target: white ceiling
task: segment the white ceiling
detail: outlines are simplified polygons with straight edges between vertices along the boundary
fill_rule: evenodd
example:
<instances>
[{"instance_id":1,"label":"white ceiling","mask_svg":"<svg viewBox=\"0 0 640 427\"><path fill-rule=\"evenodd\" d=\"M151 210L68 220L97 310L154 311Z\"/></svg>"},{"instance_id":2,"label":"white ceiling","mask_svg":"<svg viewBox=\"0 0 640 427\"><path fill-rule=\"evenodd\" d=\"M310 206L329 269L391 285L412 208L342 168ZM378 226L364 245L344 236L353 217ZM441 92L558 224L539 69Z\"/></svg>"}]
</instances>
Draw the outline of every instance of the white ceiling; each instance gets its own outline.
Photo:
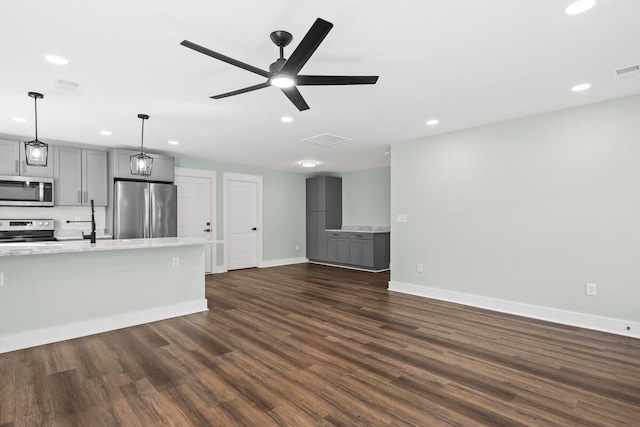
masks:
<instances>
[{"instance_id":1,"label":"white ceiling","mask_svg":"<svg viewBox=\"0 0 640 427\"><path fill-rule=\"evenodd\" d=\"M593 10L571 17L563 12L571 0L402 0L321 0L224 1L212 0L2 0L0 7L0 134L33 138L33 101L26 92L39 91L46 96L39 103L39 139L133 148L140 144L140 112L151 116L145 124L145 147L188 157L298 171L295 163L306 158L321 161L319 171L342 172L390 164L385 153L393 143L481 125L640 93L640 78L615 79L613 70L640 63L640 0L600 0ZM265 81L262 77L183 47L180 42L186 39L265 70L279 55L268 34L277 29L292 32L294 40L284 53L288 57L318 16L335 26L303 69L302 74L380 75L374 86L307 86L299 88L311 109L300 113L278 89L272 87L216 101L208 97ZM349 142L329 148L307 144L300 140L325 133L350 138ZM82 84L79 93L53 87L57 78ZM49 53L66 57L71 62L64 66L51 64L42 57ZM586 81L593 85L589 91L572 93L571 86ZM432 128L424 124L429 118L439 118L440 124ZM290 124L280 122L281 115L294 117ZM13 116L28 118L29 123L14 122ZM98 134L103 128L114 132L108 137ZM178 147L168 145L167 140L179 140Z\"/></svg>"}]
</instances>

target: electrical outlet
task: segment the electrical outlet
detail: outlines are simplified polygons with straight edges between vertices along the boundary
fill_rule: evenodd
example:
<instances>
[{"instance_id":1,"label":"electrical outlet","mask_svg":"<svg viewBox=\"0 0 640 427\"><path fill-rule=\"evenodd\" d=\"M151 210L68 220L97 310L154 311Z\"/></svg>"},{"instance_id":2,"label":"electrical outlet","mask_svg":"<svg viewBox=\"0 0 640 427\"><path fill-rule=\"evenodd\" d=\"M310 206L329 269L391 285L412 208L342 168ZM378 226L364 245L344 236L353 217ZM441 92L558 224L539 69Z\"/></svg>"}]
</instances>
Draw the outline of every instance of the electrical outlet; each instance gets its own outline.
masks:
<instances>
[{"instance_id":1,"label":"electrical outlet","mask_svg":"<svg viewBox=\"0 0 640 427\"><path fill-rule=\"evenodd\" d=\"M0 272L0 286L4 286L4 273L2 272Z\"/></svg>"},{"instance_id":2,"label":"electrical outlet","mask_svg":"<svg viewBox=\"0 0 640 427\"><path fill-rule=\"evenodd\" d=\"M597 286L596 284L590 283L586 283L585 289L587 297L588 296L596 296Z\"/></svg>"},{"instance_id":3,"label":"electrical outlet","mask_svg":"<svg viewBox=\"0 0 640 427\"><path fill-rule=\"evenodd\" d=\"M177 268L175 267L179 267L180 262L179 257L173 257L172 260L172 267Z\"/></svg>"},{"instance_id":4,"label":"electrical outlet","mask_svg":"<svg viewBox=\"0 0 640 427\"><path fill-rule=\"evenodd\" d=\"M298 251L299 249L299 244L296 244L295 246L295 250Z\"/></svg>"},{"instance_id":5,"label":"electrical outlet","mask_svg":"<svg viewBox=\"0 0 640 427\"><path fill-rule=\"evenodd\" d=\"M423 265L422 263L418 263L417 266L417 272L422 273L423 271Z\"/></svg>"}]
</instances>

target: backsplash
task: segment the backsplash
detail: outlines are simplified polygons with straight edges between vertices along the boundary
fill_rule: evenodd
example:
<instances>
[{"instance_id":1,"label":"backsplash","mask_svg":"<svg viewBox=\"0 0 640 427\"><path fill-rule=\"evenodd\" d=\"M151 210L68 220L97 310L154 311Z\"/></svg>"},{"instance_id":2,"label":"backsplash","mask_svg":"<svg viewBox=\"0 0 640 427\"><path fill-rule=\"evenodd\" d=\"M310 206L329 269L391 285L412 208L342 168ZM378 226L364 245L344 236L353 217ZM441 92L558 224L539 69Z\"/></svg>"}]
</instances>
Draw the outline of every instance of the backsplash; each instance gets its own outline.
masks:
<instances>
[{"instance_id":1,"label":"backsplash","mask_svg":"<svg viewBox=\"0 0 640 427\"><path fill-rule=\"evenodd\" d=\"M66 220L82 220L91 221L91 206L57 206L48 208L42 207L0 207L0 218L5 219L12 219L16 218L27 219L55 219L55 230L70 229L75 229L90 230L91 226L90 222L84 223L73 223L67 224ZM96 228L105 228L105 207L95 207L95 212Z\"/></svg>"}]
</instances>

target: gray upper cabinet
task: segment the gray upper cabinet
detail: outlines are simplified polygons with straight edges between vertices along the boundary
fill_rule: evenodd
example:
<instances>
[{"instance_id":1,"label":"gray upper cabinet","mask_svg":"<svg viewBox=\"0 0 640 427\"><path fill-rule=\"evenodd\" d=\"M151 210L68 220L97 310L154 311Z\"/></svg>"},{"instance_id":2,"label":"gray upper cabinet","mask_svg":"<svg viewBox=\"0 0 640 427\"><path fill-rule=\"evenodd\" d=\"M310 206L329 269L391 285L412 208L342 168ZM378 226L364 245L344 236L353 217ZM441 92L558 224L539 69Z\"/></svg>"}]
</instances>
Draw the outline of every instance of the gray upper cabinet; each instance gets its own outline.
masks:
<instances>
[{"instance_id":1,"label":"gray upper cabinet","mask_svg":"<svg viewBox=\"0 0 640 427\"><path fill-rule=\"evenodd\" d=\"M0 175L19 175L19 143L15 141L0 140Z\"/></svg>"},{"instance_id":2,"label":"gray upper cabinet","mask_svg":"<svg viewBox=\"0 0 640 427\"><path fill-rule=\"evenodd\" d=\"M174 157L157 154L145 153L153 158L153 162L151 175L145 179L149 181L174 182ZM111 153L113 173L113 177L117 179L125 179L140 180L145 178L138 175L131 174L130 165L130 159L132 155L139 154L139 151L125 150L113 150Z\"/></svg>"},{"instance_id":3,"label":"gray upper cabinet","mask_svg":"<svg viewBox=\"0 0 640 427\"><path fill-rule=\"evenodd\" d=\"M54 146L56 160L54 169L55 187L55 204L69 206L90 205L90 201L94 200L95 206L107 206L107 151L88 150L70 147Z\"/></svg>"},{"instance_id":4,"label":"gray upper cabinet","mask_svg":"<svg viewBox=\"0 0 640 427\"><path fill-rule=\"evenodd\" d=\"M342 180L338 177L319 176L306 179L306 201L307 221L306 225L307 229L307 256L310 260L321 261L327 261L329 257L337 256L337 247L328 248L325 230L329 228L341 228L342 224Z\"/></svg>"},{"instance_id":5,"label":"gray upper cabinet","mask_svg":"<svg viewBox=\"0 0 640 427\"><path fill-rule=\"evenodd\" d=\"M18 175L32 177L53 177L53 167L55 155L53 152L53 147L49 144L48 153L47 166L30 166L26 164L24 142L0 140L0 174L7 175Z\"/></svg>"}]
</instances>

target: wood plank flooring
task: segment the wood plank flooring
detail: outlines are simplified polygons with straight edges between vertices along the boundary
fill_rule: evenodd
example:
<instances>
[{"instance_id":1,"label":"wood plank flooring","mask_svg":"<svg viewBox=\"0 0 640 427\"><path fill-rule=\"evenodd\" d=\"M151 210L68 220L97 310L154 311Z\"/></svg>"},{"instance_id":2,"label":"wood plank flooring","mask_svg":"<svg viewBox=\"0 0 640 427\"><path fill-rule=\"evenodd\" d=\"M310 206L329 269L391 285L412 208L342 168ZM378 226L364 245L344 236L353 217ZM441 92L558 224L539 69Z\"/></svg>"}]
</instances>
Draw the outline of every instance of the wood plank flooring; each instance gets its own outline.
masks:
<instances>
[{"instance_id":1,"label":"wood plank flooring","mask_svg":"<svg viewBox=\"0 0 640 427\"><path fill-rule=\"evenodd\" d=\"M376 274L309 264L238 271L206 277L208 312L0 355L0 426L399 426L640 426L640 340L521 318L387 291L388 273Z\"/></svg>"}]
</instances>

